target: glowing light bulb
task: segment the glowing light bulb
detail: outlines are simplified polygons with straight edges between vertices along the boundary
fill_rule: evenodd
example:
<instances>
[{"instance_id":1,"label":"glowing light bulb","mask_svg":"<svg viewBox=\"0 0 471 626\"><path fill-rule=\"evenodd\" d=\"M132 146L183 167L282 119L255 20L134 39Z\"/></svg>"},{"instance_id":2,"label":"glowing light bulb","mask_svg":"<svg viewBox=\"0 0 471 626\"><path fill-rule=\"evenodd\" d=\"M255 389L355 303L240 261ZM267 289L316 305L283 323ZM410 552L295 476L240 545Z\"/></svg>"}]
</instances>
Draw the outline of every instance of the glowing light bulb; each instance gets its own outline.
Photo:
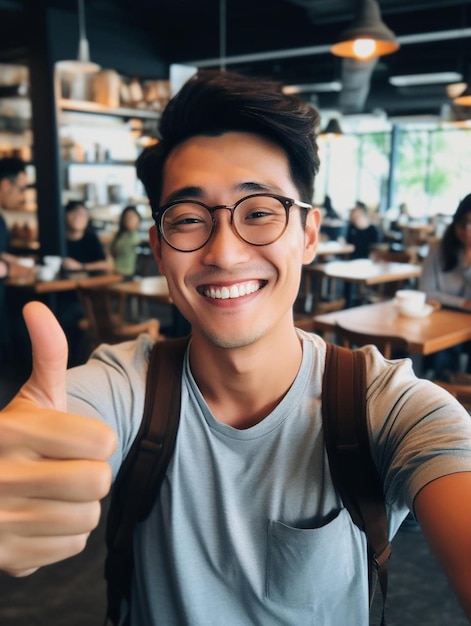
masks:
<instances>
[{"instance_id":1,"label":"glowing light bulb","mask_svg":"<svg viewBox=\"0 0 471 626\"><path fill-rule=\"evenodd\" d=\"M376 50L376 42L372 39L356 39L353 44L353 50L357 58L362 59L367 59L373 56Z\"/></svg>"}]
</instances>

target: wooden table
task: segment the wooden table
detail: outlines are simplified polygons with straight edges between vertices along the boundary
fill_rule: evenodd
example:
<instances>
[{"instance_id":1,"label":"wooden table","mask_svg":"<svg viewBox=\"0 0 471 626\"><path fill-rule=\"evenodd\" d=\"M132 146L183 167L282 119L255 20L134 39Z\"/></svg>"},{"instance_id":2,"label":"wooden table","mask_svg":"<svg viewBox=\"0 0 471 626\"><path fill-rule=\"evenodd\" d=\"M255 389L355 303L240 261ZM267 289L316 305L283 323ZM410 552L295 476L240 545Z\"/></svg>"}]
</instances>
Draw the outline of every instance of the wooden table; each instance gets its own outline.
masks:
<instances>
[{"instance_id":1,"label":"wooden table","mask_svg":"<svg viewBox=\"0 0 471 626\"><path fill-rule=\"evenodd\" d=\"M129 281L124 281L116 284L108 285L107 290L114 294L123 297L121 298L136 297L151 300L162 303L171 304L172 302L169 292L166 278L163 276L154 276L150 277L146 277Z\"/></svg>"},{"instance_id":2,"label":"wooden table","mask_svg":"<svg viewBox=\"0 0 471 626\"><path fill-rule=\"evenodd\" d=\"M380 285L388 283L395 283L418 278L421 273L421 266L409 263L387 262L375 262L370 259L356 259L352 260L336 260L321 264L317 263L303 267L304 287L306 293L310 292L311 281L313 277L317 277L317 297L325 292L324 283L328 280L340 280L346 283L345 294L347 306L351 305L352 298L350 285L355 284L363 286Z\"/></svg>"},{"instance_id":3,"label":"wooden table","mask_svg":"<svg viewBox=\"0 0 471 626\"><path fill-rule=\"evenodd\" d=\"M151 276L122 282L118 284L114 284L107 287L107 291L113 295L119 298L119 311L124 320L126 317L126 302L131 299L130 308L130 314L133 319L146 318L150 317L148 307L143 305L147 302L152 301L157 303L171 305L172 326L175 330L179 323L179 313L174 305L169 293L167 281L164 276ZM139 304L141 301L144 309L141 313Z\"/></svg>"},{"instance_id":4,"label":"wooden table","mask_svg":"<svg viewBox=\"0 0 471 626\"><path fill-rule=\"evenodd\" d=\"M332 240L326 241L319 241L316 252L316 258L328 256L333 256L348 255L354 252L355 248L353 244L346 243L342 243L338 241Z\"/></svg>"},{"instance_id":5,"label":"wooden table","mask_svg":"<svg viewBox=\"0 0 471 626\"><path fill-rule=\"evenodd\" d=\"M16 279L7 279L5 282L6 286L31 292L35 294L48 294L58 292L75 290L82 281L86 281L91 287L93 285L98 287L122 281L122 275L115 273L90 273L81 271L79 272L70 272L54 279L49 281L40 281L33 276L27 279L22 278Z\"/></svg>"},{"instance_id":6,"label":"wooden table","mask_svg":"<svg viewBox=\"0 0 471 626\"><path fill-rule=\"evenodd\" d=\"M122 275L115 273L90 273L89 272L69 272L49 281L39 281L33 276L28 279L9 279L5 281L7 287L15 291L15 299L22 303L37 298L41 298L51 310L57 313L58 309L58 294L61 292L74 291L83 283L87 286L104 287L113 283L121 282L123 280Z\"/></svg>"},{"instance_id":7,"label":"wooden table","mask_svg":"<svg viewBox=\"0 0 471 626\"><path fill-rule=\"evenodd\" d=\"M403 338L407 341L409 351L421 355L427 355L471 340L471 314L454 310L442 309L433 312L426 318L409 318L399 315L393 305L392 299L381 303L370 304L325 314L314 316L314 330L332 332L337 322L355 331L365 333L391 335L396 335Z\"/></svg>"},{"instance_id":8,"label":"wooden table","mask_svg":"<svg viewBox=\"0 0 471 626\"><path fill-rule=\"evenodd\" d=\"M400 281L419 277L421 272L421 266L408 263L386 262L375 262L370 259L355 259L353 260L336 260L323 264L318 264L308 265L303 268L304 272L316 274L328 278L341 280L352 283L367 285L383 284L383 283Z\"/></svg>"}]
</instances>

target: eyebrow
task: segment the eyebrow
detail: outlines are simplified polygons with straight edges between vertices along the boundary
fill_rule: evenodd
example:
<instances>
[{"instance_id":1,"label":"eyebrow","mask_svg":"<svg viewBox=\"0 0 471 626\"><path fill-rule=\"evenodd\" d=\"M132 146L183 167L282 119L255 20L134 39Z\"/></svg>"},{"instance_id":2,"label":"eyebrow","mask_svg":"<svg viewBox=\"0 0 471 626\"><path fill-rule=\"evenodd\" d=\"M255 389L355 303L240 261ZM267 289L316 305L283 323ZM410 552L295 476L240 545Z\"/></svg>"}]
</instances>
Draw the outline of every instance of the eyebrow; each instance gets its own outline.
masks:
<instances>
[{"instance_id":1,"label":"eyebrow","mask_svg":"<svg viewBox=\"0 0 471 626\"><path fill-rule=\"evenodd\" d=\"M193 199L200 199L204 197L205 193L203 188L198 186L186 186L171 193L166 199L164 203L165 205L182 200ZM255 192L253 193L261 192L274 193L274 187L253 181L246 181L234 185L232 189L235 191L246 192ZM279 192L278 188L276 191Z\"/></svg>"}]
</instances>

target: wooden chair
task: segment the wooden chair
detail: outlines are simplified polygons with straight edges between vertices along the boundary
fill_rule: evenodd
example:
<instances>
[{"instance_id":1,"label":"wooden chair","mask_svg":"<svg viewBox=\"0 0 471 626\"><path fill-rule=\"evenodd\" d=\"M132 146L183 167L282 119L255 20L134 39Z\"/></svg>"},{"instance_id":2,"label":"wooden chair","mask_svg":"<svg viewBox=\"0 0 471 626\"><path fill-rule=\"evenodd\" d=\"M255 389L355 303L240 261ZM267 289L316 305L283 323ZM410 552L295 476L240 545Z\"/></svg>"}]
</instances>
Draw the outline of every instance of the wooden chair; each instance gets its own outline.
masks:
<instances>
[{"instance_id":1,"label":"wooden chair","mask_svg":"<svg viewBox=\"0 0 471 626\"><path fill-rule=\"evenodd\" d=\"M390 335L385 335L365 333L355 331L337 323L335 327L335 336L338 344L351 348L359 347L370 344L374 345L378 348L385 358L390 359L396 356L406 356L408 353L408 345L406 340L398 336Z\"/></svg>"},{"instance_id":2,"label":"wooden chair","mask_svg":"<svg viewBox=\"0 0 471 626\"><path fill-rule=\"evenodd\" d=\"M116 343L134 338L143 333L148 332L154 340L161 339L160 330L160 323L158 319L151 318L140 323L127 323L120 314L114 312L112 293L106 290L106 286L116 281L104 280L100 285L93 279L80 280L77 291L85 314L85 322L84 326L88 332L93 348L102 343Z\"/></svg>"},{"instance_id":3,"label":"wooden chair","mask_svg":"<svg viewBox=\"0 0 471 626\"><path fill-rule=\"evenodd\" d=\"M458 400L463 406L467 411L471 413L471 383L467 382L461 382L459 379L459 375L458 373L456 382L452 382L437 380L432 381L446 390Z\"/></svg>"},{"instance_id":4,"label":"wooden chair","mask_svg":"<svg viewBox=\"0 0 471 626\"><path fill-rule=\"evenodd\" d=\"M314 332L314 318L316 315L344 309L346 302L344 298L333 301L324 301L317 304L315 306L310 314L307 314L294 310L294 325L296 327L309 332Z\"/></svg>"}]
</instances>

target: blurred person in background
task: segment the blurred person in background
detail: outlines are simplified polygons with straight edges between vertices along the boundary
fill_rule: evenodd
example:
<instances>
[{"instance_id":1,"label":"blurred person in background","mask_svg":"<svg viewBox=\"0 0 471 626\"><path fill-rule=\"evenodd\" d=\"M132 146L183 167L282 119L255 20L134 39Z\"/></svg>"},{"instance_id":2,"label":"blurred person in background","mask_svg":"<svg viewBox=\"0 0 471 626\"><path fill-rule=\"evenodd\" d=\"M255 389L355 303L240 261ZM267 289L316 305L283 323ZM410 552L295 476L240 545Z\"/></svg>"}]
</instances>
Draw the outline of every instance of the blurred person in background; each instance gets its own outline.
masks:
<instances>
[{"instance_id":1,"label":"blurred person in background","mask_svg":"<svg viewBox=\"0 0 471 626\"><path fill-rule=\"evenodd\" d=\"M10 252L10 237L5 215L6 212L20 211L24 209L26 201L27 180L26 173L26 165L21 159L14 157L0 159L0 278L5 278L6 276L17 277L23 277L31 274L31 268L25 267L19 263L19 258Z\"/></svg>"},{"instance_id":2,"label":"blurred person in background","mask_svg":"<svg viewBox=\"0 0 471 626\"><path fill-rule=\"evenodd\" d=\"M111 262L107 259L106 252L96 233L92 228L90 222L90 215L84 203L80 201L69 201L65 208L66 218L66 258L64 258L62 265L63 269L69 271L109 271L113 268Z\"/></svg>"},{"instance_id":3,"label":"blurred person in background","mask_svg":"<svg viewBox=\"0 0 471 626\"><path fill-rule=\"evenodd\" d=\"M83 201L69 201L65 208L66 236L66 255L62 263L62 268L67 271L106 272L112 270L112 264L107 258L105 250L97 235L90 225L90 215ZM79 365L86 359L87 355L85 347L85 332L80 326L80 321L85 317L77 292L74 290L57 293L57 316L66 334L69 345L69 366Z\"/></svg>"},{"instance_id":4,"label":"blurred person in background","mask_svg":"<svg viewBox=\"0 0 471 626\"><path fill-rule=\"evenodd\" d=\"M471 312L471 194L468 194L459 204L451 222L447 227L441 239L430 244L428 255L424 261L421 276L419 280L419 289L426 292L428 299L436 300L444 306L460 309ZM471 346L469 342L460 346L441 351L430 356L428 360L438 378L447 379L453 373L459 371L461 364L460 354L467 354L466 372L471 373Z\"/></svg>"},{"instance_id":5,"label":"blurred person in background","mask_svg":"<svg viewBox=\"0 0 471 626\"><path fill-rule=\"evenodd\" d=\"M141 222L141 217L136 207L131 205L124 208L120 217L118 229L110 245L110 251L114 262L115 270L121 274L126 278L131 278L136 274L137 252L137 247L141 240L139 229Z\"/></svg>"},{"instance_id":6,"label":"blurred person in background","mask_svg":"<svg viewBox=\"0 0 471 626\"><path fill-rule=\"evenodd\" d=\"M10 235L4 213L11 211L19 211L24 208L26 201L27 179L25 162L16 157L0 158L0 363L4 361L6 339L10 333L7 329L8 317L6 313L4 280L9 277L14 278L27 278L32 275L33 269L22 265L17 257L10 252Z\"/></svg>"},{"instance_id":7,"label":"blurred person in background","mask_svg":"<svg viewBox=\"0 0 471 626\"><path fill-rule=\"evenodd\" d=\"M355 250L349 257L353 259L364 258L368 258L373 245L379 243L380 239L380 234L378 228L371 223L366 205L362 201L357 201L355 205L350 211L346 234L346 242L355 245Z\"/></svg>"}]
</instances>

